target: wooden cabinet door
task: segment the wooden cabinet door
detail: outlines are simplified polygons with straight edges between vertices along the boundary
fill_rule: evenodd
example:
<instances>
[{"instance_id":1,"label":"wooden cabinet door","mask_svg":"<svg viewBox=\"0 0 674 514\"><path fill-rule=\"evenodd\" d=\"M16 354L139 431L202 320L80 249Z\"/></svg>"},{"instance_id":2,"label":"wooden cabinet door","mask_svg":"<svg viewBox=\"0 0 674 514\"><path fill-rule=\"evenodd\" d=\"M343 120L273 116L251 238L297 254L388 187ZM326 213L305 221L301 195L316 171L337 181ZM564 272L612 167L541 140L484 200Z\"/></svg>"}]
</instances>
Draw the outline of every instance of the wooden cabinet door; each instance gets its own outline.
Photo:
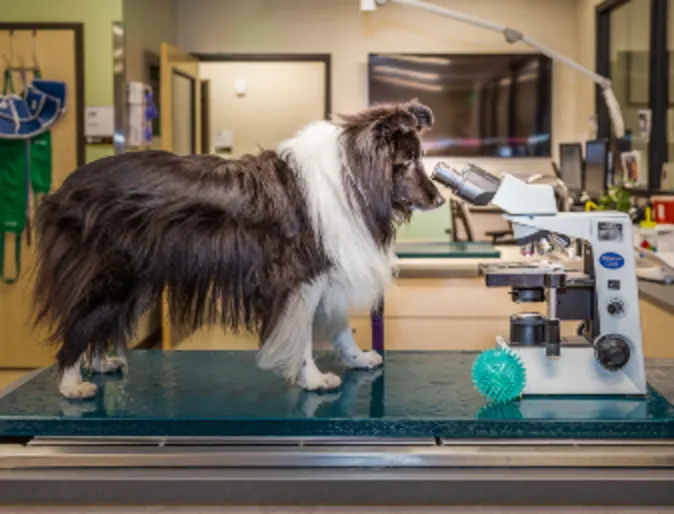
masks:
<instances>
[{"instance_id":1,"label":"wooden cabinet door","mask_svg":"<svg viewBox=\"0 0 674 514\"><path fill-rule=\"evenodd\" d=\"M56 30L37 30L37 56L44 79L63 81L67 84L67 110L52 128L52 190L58 188L64 180L78 166L78 118L84 114L79 112L77 98L85 92L78 90L76 48L77 40L75 31L70 29ZM55 349L44 344L46 330L35 330L32 325L31 279L35 261L35 237L29 247L24 236L22 240L21 263L21 276L15 284L0 283L0 368L29 368L43 366L51 363ZM33 66L33 30L15 30L12 43L15 66L19 66L22 59L26 66ZM6 236L4 268L9 275L14 273L14 236ZM10 56L10 31L0 29L0 55ZM15 89L23 89L18 74L14 74ZM5 63L1 61L0 66L4 69Z\"/></svg>"}]
</instances>

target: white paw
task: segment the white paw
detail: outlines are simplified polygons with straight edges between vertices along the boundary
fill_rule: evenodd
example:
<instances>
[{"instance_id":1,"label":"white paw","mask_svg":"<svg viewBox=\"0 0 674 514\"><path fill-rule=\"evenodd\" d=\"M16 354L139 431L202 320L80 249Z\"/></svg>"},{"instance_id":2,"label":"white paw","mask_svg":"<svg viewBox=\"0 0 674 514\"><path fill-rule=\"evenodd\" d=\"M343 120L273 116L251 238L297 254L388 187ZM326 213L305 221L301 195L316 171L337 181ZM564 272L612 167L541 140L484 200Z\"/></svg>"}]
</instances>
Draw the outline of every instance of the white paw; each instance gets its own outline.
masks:
<instances>
[{"instance_id":1,"label":"white paw","mask_svg":"<svg viewBox=\"0 0 674 514\"><path fill-rule=\"evenodd\" d=\"M59 388L60 391L63 396L69 399L84 399L91 398L97 393L97 387L95 384L88 382L80 382L78 383L71 383L61 384Z\"/></svg>"},{"instance_id":2,"label":"white paw","mask_svg":"<svg viewBox=\"0 0 674 514\"><path fill-rule=\"evenodd\" d=\"M93 371L99 373L110 373L115 372L120 370L125 371L128 365L127 360L121 357L108 357L107 356L98 359L94 359L92 367Z\"/></svg>"},{"instance_id":3,"label":"white paw","mask_svg":"<svg viewBox=\"0 0 674 514\"><path fill-rule=\"evenodd\" d=\"M327 391L336 389L340 387L341 383L341 378L333 373L322 373L316 369L309 372L305 372L304 369L300 373L297 382L303 389L310 391Z\"/></svg>"},{"instance_id":4,"label":"white paw","mask_svg":"<svg viewBox=\"0 0 674 514\"><path fill-rule=\"evenodd\" d=\"M354 369L372 369L380 367L383 363L383 359L381 355L375 351L361 352L360 353L350 354L342 353L341 358L342 362L346 367Z\"/></svg>"}]
</instances>

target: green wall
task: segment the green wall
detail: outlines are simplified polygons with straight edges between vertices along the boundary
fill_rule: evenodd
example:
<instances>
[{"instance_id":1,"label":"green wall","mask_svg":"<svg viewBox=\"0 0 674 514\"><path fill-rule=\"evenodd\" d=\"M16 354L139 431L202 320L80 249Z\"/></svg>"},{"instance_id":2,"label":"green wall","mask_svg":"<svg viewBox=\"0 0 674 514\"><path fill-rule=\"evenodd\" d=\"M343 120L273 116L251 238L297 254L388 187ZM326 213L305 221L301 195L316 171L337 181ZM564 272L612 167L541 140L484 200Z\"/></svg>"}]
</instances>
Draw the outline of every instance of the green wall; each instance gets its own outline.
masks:
<instances>
[{"instance_id":1,"label":"green wall","mask_svg":"<svg viewBox=\"0 0 674 514\"><path fill-rule=\"evenodd\" d=\"M402 242L416 242L429 241L436 242L449 240L450 235L446 233L446 230L451 228L451 222L450 209L447 202L444 205L436 209L425 212L415 212L412 216L410 223L400 227L397 233L397 241Z\"/></svg>"},{"instance_id":2,"label":"green wall","mask_svg":"<svg viewBox=\"0 0 674 514\"><path fill-rule=\"evenodd\" d=\"M8 0L3 2L1 18L5 22L84 22L85 62L85 106L109 106L113 104L112 22L123 20L122 0ZM87 151L87 162L112 153L112 146L88 146Z\"/></svg>"}]
</instances>

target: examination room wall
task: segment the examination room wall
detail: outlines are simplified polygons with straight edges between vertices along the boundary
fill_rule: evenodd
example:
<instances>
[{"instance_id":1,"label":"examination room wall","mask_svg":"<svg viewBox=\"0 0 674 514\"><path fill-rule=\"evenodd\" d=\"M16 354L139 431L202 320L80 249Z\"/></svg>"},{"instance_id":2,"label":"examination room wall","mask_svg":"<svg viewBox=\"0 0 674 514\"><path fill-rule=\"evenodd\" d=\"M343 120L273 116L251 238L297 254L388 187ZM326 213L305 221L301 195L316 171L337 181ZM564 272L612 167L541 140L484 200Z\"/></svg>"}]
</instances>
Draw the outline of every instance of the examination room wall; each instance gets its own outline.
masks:
<instances>
[{"instance_id":1,"label":"examination room wall","mask_svg":"<svg viewBox=\"0 0 674 514\"><path fill-rule=\"evenodd\" d=\"M114 99L113 95L112 22L122 21L122 0L20 0L22 1L2 2L1 18L3 22L58 22L71 23L75 22L84 24L85 94L85 105L90 106L112 106ZM112 145L86 145L86 160L91 161L113 153ZM109 37L101 37L101 34L109 34Z\"/></svg>"},{"instance_id":2,"label":"examination room wall","mask_svg":"<svg viewBox=\"0 0 674 514\"><path fill-rule=\"evenodd\" d=\"M161 43L175 44L177 36L177 0L123 0L126 57L125 62L127 82L138 81L149 83L149 73L148 60L155 56L158 60Z\"/></svg>"},{"instance_id":3,"label":"examination room wall","mask_svg":"<svg viewBox=\"0 0 674 514\"><path fill-rule=\"evenodd\" d=\"M368 104L367 57L371 52L430 53L489 53L528 52L533 50L522 44L510 45L498 34L399 5L387 5L372 13L361 13L357 0L337 0L317 2L313 0L249 0L245 2L213 2L209 0L178 0L178 46L187 51L207 53L329 53L332 59L331 82L333 112L353 112ZM438 4L514 27L558 51L574 58L578 55L577 35L577 0L434 0ZM554 64L552 124L553 128L553 153L559 141L577 140L585 135L577 125L575 103L578 77L575 72L559 64ZM442 210L415 215L410 226L403 229L400 235L401 240L422 240L444 238L446 229L451 228L447 210ZM493 172L507 171L524 177L538 173L552 173L549 159L472 159ZM502 220L493 216L475 216L476 231L482 238L485 231L506 228ZM427 168L431 169L438 159L428 159Z\"/></svg>"},{"instance_id":4,"label":"examination room wall","mask_svg":"<svg viewBox=\"0 0 674 514\"><path fill-rule=\"evenodd\" d=\"M315 1L311 0L249 0L245 2L213 2L209 0L178 0L178 46L189 51L211 53L330 53L332 57L332 108L334 112L350 112L364 107L368 103L367 58L368 52L435 53L498 53L531 51L526 45L508 45L499 34L445 19L398 5L388 5L373 13L361 14L356 0ZM435 0L437 4L515 27L558 51L575 58L577 54L577 0ZM553 142L577 138L576 109L568 107L575 103L577 78L574 72L555 63L553 91ZM518 167L537 173L535 159L518 162ZM503 166L510 170L513 161L492 161L492 166Z\"/></svg>"}]
</instances>

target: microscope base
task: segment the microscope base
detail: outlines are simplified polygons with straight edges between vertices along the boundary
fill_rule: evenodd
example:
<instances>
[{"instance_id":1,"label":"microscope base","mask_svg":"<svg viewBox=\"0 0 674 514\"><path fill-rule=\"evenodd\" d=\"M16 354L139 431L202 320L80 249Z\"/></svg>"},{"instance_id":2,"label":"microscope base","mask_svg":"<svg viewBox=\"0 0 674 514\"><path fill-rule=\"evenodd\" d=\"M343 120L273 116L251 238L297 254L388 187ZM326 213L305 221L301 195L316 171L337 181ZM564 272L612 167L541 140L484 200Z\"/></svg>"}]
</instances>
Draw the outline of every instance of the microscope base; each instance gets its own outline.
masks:
<instances>
[{"instance_id":1,"label":"microscope base","mask_svg":"<svg viewBox=\"0 0 674 514\"><path fill-rule=\"evenodd\" d=\"M632 374L639 364L631 361L622 370L608 371L598 362L595 356L594 347L588 344L562 345L561 357L551 358L546 356L545 346L539 345L516 346L505 343L509 349L519 356L526 369L526 385L522 395L647 395L647 386L632 379ZM498 344L504 344L502 339Z\"/></svg>"}]
</instances>

